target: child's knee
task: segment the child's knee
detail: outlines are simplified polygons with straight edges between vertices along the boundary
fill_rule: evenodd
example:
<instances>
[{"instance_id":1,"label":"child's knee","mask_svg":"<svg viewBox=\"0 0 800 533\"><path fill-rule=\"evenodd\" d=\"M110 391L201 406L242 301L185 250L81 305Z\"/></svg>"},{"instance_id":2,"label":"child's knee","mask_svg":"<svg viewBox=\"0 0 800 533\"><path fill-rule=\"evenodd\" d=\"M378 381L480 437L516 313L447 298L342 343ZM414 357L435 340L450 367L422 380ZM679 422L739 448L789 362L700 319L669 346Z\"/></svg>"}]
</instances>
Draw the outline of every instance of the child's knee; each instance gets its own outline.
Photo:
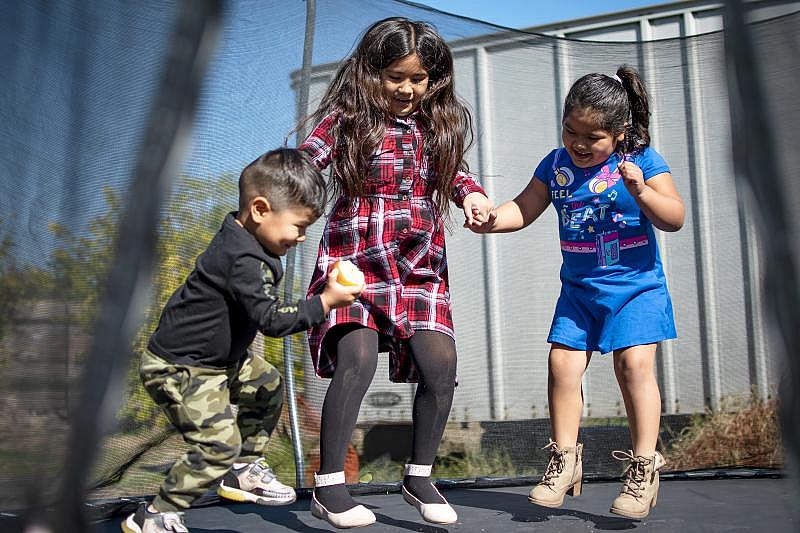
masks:
<instances>
[{"instance_id":1,"label":"child's knee","mask_svg":"<svg viewBox=\"0 0 800 533\"><path fill-rule=\"evenodd\" d=\"M241 406L245 406L249 409L280 408L283 402L283 378L276 368L269 365L269 370L250 377L247 381L243 382L240 388L234 396L234 401Z\"/></svg>"},{"instance_id":2,"label":"child's knee","mask_svg":"<svg viewBox=\"0 0 800 533\"><path fill-rule=\"evenodd\" d=\"M646 358L640 357L617 357L614 361L615 372L622 378L628 380L641 379L649 377L654 371L652 361Z\"/></svg>"},{"instance_id":3,"label":"child's knee","mask_svg":"<svg viewBox=\"0 0 800 533\"><path fill-rule=\"evenodd\" d=\"M280 373L276 369L274 372L270 372L264 376L259 386L257 397L261 398L271 404L281 405L283 400L283 390L284 388L283 379Z\"/></svg>"},{"instance_id":4,"label":"child's knee","mask_svg":"<svg viewBox=\"0 0 800 533\"><path fill-rule=\"evenodd\" d=\"M554 351L550 353L548 362L550 379L563 383L580 382L585 368L585 362L578 359L575 354L571 352Z\"/></svg>"},{"instance_id":5,"label":"child's knee","mask_svg":"<svg viewBox=\"0 0 800 533\"><path fill-rule=\"evenodd\" d=\"M348 379L356 380L360 382L371 382L377 369L377 354L366 352L358 352L349 354L347 362L339 366L344 368Z\"/></svg>"}]
</instances>

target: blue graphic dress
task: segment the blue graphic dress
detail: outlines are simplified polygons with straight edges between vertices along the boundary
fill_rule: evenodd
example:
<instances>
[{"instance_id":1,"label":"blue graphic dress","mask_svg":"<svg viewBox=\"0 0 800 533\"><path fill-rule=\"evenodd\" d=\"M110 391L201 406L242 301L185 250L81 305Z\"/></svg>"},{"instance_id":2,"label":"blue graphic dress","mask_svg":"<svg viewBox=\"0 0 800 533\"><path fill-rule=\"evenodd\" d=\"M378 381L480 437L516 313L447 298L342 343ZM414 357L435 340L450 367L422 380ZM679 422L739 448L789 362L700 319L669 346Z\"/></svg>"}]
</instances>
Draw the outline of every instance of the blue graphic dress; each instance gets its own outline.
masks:
<instances>
[{"instance_id":1,"label":"blue graphic dress","mask_svg":"<svg viewBox=\"0 0 800 533\"><path fill-rule=\"evenodd\" d=\"M551 201L558 214L560 242L563 260L560 275L562 286L547 342L559 343L572 348L607 353L624 347L652 343L676 337L672 306L651 222L640 209L625 187L618 170L619 156L613 153L603 164L587 168L577 168L564 148L554 150L540 162L534 175L547 186ZM654 149L648 147L628 158L642 169L645 180L670 170L664 160Z\"/></svg>"}]
</instances>

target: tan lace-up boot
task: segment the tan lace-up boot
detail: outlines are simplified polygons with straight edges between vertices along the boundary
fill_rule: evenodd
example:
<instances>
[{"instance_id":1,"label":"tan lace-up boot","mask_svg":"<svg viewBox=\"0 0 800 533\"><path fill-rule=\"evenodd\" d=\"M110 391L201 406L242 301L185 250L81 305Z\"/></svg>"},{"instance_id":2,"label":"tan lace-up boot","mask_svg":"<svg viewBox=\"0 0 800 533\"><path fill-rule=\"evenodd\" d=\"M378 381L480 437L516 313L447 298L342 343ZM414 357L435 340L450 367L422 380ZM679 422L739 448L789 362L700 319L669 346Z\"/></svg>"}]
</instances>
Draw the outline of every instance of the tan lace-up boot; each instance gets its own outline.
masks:
<instances>
[{"instance_id":1,"label":"tan lace-up boot","mask_svg":"<svg viewBox=\"0 0 800 533\"><path fill-rule=\"evenodd\" d=\"M529 492L529 502L548 507L561 507L566 493L574 497L580 496L582 483L582 444L578 444L574 447L559 448L556 442L552 441L542 449L550 449L551 455L545 472L539 484Z\"/></svg>"},{"instance_id":2,"label":"tan lace-up boot","mask_svg":"<svg viewBox=\"0 0 800 533\"><path fill-rule=\"evenodd\" d=\"M666 463L662 455L658 451L651 457L634 456L632 451L625 452L621 451L613 451L612 456L616 459L630 462L623 475L623 486L619 495L614 501L610 509L612 513L630 518L645 518L656 504L659 485L659 471Z\"/></svg>"}]
</instances>

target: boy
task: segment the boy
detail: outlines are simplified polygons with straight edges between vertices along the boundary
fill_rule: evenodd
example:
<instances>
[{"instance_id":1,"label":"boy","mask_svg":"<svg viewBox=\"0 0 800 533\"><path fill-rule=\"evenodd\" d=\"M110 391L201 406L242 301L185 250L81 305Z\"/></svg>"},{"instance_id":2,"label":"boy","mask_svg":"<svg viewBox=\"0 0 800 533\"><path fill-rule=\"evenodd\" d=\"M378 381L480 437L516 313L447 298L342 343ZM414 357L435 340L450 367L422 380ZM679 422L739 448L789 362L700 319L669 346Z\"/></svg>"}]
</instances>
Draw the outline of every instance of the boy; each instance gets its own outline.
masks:
<instances>
[{"instance_id":1,"label":"boy","mask_svg":"<svg viewBox=\"0 0 800 533\"><path fill-rule=\"evenodd\" d=\"M239 181L239 211L227 215L220 230L203 253L197 259L195 269L169 299L141 360L140 373L146 390L165 412L191 448L175 463L150 506L144 503L121 524L125 533L186 532L182 511L222 477L217 493L227 499L271 505L291 504L296 498L294 490L278 481L261 456L277 422L282 404L281 374L259 355L247 350L258 330L267 336L282 337L322 324L331 308L350 305L364 287L339 285L335 268L329 273L326 287L320 295L288 305L279 301L277 286L283 274L280 258L292 247L305 240L305 230L321 215L326 199L325 183L319 172L300 151L283 148L266 153L243 169ZM235 417L231 404L239 406Z\"/></svg>"}]
</instances>

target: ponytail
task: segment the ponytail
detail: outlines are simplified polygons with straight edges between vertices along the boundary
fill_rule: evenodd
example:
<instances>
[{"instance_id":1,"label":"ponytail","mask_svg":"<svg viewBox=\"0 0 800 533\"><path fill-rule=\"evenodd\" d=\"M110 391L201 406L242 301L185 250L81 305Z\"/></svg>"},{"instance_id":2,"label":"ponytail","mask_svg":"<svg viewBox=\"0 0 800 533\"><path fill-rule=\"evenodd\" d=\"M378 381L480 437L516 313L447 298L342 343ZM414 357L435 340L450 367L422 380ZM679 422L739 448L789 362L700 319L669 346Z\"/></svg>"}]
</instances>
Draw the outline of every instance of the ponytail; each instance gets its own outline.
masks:
<instances>
[{"instance_id":1,"label":"ponytail","mask_svg":"<svg viewBox=\"0 0 800 533\"><path fill-rule=\"evenodd\" d=\"M650 119L650 109L649 96L643 81L638 71L627 65L622 65L616 70L616 75L619 79L627 95L630 110L629 123L625 131L625 151L634 152L642 149L650 145L649 123Z\"/></svg>"}]
</instances>

